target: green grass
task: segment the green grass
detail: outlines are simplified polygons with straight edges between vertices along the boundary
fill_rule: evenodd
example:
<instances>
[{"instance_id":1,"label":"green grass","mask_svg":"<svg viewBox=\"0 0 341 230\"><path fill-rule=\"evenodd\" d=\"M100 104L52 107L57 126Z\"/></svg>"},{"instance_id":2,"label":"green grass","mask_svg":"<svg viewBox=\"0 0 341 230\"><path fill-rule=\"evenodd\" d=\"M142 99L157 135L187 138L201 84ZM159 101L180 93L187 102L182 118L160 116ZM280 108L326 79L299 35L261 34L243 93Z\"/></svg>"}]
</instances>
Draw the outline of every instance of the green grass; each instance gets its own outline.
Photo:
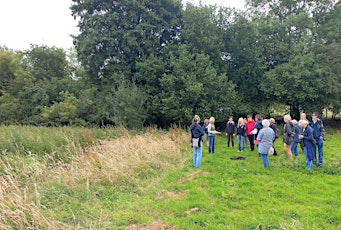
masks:
<instances>
[{"instance_id":1,"label":"green grass","mask_svg":"<svg viewBox=\"0 0 341 230\"><path fill-rule=\"evenodd\" d=\"M48 218L63 223L72 228L83 229L124 229L130 225L146 225L159 221L170 227L174 226L178 229L341 229L341 160L340 131L328 130L324 148L325 156L324 168L305 169L305 161L301 151L298 158L291 162L284 153L281 139L276 141L276 148L279 155L270 157L270 168L264 169L262 162L257 153L249 151L249 146L244 153L237 153L237 147L226 148L226 137L217 137L216 154L208 155L204 146L202 164L199 169L192 167L192 153L187 138L182 140L187 147L183 149L180 158L171 159L171 163L174 167L164 168L137 162L138 166L128 176L120 175L111 180L99 172L89 181L81 179L67 185L58 180L48 181L43 180L39 181L35 178L37 168L45 170L47 174L54 172L42 165L26 169L25 165L37 164L31 155L24 154L15 154L7 151L2 166L8 163L12 164L16 175L24 181L36 181L39 192L40 211ZM86 133L96 139L120 138L121 130L108 129L104 130L92 129L44 129L26 127L20 132L39 135L34 139L16 138L21 142L12 150L16 153L31 148L33 139L38 140L40 133L48 135L52 153L59 154L64 151L76 155L69 149L82 148L80 133ZM31 185L26 185L27 196L37 203L35 187ZM230 157L245 156L246 160L230 160ZM37 159L46 151L38 149ZM11 146L9 140L2 146ZM164 135L156 131L154 135ZM53 140L53 135L57 136L55 143ZM20 135L18 131L12 138ZM28 224L26 228L36 226ZM27 147L21 147L20 143ZM165 156L161 156L165 162Z\"/></svg>"}]
</instances>

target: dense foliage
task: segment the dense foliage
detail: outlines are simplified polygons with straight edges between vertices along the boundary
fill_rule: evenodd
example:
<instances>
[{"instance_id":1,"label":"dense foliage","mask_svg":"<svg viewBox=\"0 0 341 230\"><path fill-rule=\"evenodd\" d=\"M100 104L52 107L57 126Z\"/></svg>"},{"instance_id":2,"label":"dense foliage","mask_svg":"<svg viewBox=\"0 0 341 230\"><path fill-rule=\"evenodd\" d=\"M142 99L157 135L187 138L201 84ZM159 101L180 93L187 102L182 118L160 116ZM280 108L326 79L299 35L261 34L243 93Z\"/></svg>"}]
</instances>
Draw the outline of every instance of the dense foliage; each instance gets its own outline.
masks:
<instances>
[{"instance_id":1,"label":"dense foliage","mask_svg":"<svg viewBox=\"0 0 341 230\"><path fill-rule=\"evenodd\" d=\"M331 0L301 0L295 1L247 0L247 10L243 11L223 7L188 4L183 6L180 0L123 0L119 1L99 0L72 0L71 12L79 22L80 35L74 37L75 50L68 54L60 48L34 45L27 51L14 51L4 47L0 48L0 122L5 124L46 125L50 126L69 125L123 125L129 128L138 128L148 124L167 126L171 123L187 124L195 113L205 117L214 116L219 120L226 120L228 115L243 116L249 113L263 113L271 116L275 112L290 113L297 118L300 111L310 112L328 109L335 115L341 111L341 31L341 4Z\"/></svg>"}]
</instances>

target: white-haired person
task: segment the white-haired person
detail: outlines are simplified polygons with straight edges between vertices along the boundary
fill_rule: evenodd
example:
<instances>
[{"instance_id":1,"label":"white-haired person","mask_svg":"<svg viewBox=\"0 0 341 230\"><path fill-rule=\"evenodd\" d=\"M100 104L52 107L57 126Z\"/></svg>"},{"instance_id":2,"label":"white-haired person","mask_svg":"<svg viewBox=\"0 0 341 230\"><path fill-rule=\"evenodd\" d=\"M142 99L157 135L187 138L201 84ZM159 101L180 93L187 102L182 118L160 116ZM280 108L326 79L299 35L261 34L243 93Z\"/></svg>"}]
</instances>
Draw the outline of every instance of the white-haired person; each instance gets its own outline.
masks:
<instances>
[{"instance_id":1,"label":"white-haired person","mask_svg":"<svg viewBox=\"0 0 341 230\"><path fill-rule=\"evenodd\" d=\"M221 132L216 131L215 128L215 119L214 117L210 117L209 122L210 122L207 128L209 142L208 151L209 154L214 154L215 150L215 134L221 134Z\"/></svg>"},{"instance_id":2,"label":"white-haired person","mask_svg":"<svg viewBox=\"0 0 341 230\"><path fill-rule=\"evenodd\" d=\"M256 138L258 145L258 152L261 157L265 168L269 167L268 152L269 147L273 147L273 142L275 138L275 133L272 128L268 127L270 126L270 123L268 119L264 119L263 121L262 119L262 124L263 128L258 132L257 139Z\"/></svg>"},{"instance_id":3,"label":"white-haired person","mask_svg":"<svg viewBox=\"0 0 341 230\"><path fill-rule=\"evenodd\" d=\"M309 122L306 120L301 120L298 122L300 127L302 130L302 134L299 135L299 139L303 140L302 141L303 148L305 157L306 157L306 168L311 169L312 169L313 165L313 160L315 159L316 151L316 143L315 139L313 135L314 130L313 129L310 125L309 127Z\"/></svg>"},{"instance_id":4,"label":"white-haired person","mask_svg":"<svg viewBox=\"0 0 341 230\"><path fill-rule=\"evenodd\" d=\"M293 160L293 158L291 150L291 145L293 142L293 140L295 132L294 126L292 122L291 121L291 116L288 114L284 116L284 123L285 121L284 128L283 139L284 145L284 149L288 156L290 160Z\"/></svg>"}]
</instances>

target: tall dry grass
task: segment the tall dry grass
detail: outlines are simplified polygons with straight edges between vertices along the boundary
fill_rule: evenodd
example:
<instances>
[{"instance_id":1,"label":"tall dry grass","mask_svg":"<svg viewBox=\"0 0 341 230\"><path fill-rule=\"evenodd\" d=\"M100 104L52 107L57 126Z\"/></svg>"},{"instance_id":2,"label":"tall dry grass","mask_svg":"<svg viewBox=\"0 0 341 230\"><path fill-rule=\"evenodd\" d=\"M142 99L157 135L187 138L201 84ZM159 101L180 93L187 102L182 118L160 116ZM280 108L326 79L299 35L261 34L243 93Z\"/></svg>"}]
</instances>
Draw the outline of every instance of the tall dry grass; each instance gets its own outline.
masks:
<instances>
[{"instance_id":1,"label":"tall dry grass","mask_svg":"<svg viewBox=\"0 0 341 230\"><path fill-rule=\"evenodd\" d=\"M84 148L80 148L78 143L73 143L76 139L71 136L64 136L68 147L63 148L64 153L52 151L43 155L41 153L37 155L5 154L0 159L0 229L70 229L93 226L100 226L92 220L87 220L83 217L78 217L73 213L69 213L75 221L66 223L58 217L58 201L49 197L49 192L54 190L55 185L74 191L75 197L80 188L87 193L97 190L95 186L102 183L116 185L117 180L122 179L138 186L142 190L146 189L138 180L147 179L151 175L155 175L156 180L160 180L162 172L167 169L181 166L182 152L188 147L182 143L188 139L188 134L183 130L173 127L168 133L154 128L148 128L144 134L134 136L124 129L118 130L122 133L116 139L100 140L91 136L91 132L83 136L94 145ZM70 159L67 163L56 160L55 154L63 154ZM107 222L110 227L110 217L104 217L97 222ZM153 186L153 180L148 180L149 186ZM61 197L69 196L69 194L57 194ZM42 200L48 203L47 208ZM82 219L83 223L79 223L78 219ZM74 154L78 150L78 154Z\"/></svg>"},{"instance_id":2,"label":"tall dry grass","mask_svg":"<svg viewBox=\"0 0 341 230\"><path fill-rule=\"evenodd\" d=\"M123 136L116 139L99 141L99 143L83 151L79 156L75 156L68 168L63 167L55 168L49 180L59 180L63 185L68 186L79 183L94 183L103 180L113 183L119 178L125 178L132 182L142 177L170 168L178 167L184 162L179 162L182 156L182 151L187 147L183 143L188 138L188 134L181 129L175 128L166 133L154 128L149 128L144 135L131 136L128 132L123 132Z\"/></svg>"}]
</instances>

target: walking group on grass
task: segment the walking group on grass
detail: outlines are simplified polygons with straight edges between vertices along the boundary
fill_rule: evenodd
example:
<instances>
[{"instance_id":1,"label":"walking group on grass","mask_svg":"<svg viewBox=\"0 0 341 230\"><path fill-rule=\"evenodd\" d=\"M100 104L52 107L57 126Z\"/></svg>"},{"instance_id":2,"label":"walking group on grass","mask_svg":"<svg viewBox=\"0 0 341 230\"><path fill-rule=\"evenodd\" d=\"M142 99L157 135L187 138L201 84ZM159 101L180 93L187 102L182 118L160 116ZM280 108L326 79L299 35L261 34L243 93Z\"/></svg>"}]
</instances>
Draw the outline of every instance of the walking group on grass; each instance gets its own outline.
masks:
<instances>
[{"instance_id":1,"label":"walking group on grass","mask_svg":"<svg viewBox=\"0 0 341 230\"><path fill-rule=\"evenodd\" d=\"M299 155L298 146L300 146L301 150L304 154L306 161L306 168L312 169L315 161L318 167L322 167L324 158L323 148L324 136L325 132L323 124L318 113L313 113L311 122L308 121L305 113L301 113L299 121L292 119L288 114L283 117L284 122L283 135L284 150L287 154L290 160ZM257 148L259 157L261 158L265 168L270 166L268 155L279 155L274 147L274 143L279 136L279 129L276 127L274 118L265 119L265 115L257 114L253 120L252 115L248 115L247 119L240 117L237 124L235 124L231 115L226 123L225 133L227 137L227 148L234 147L234 137L237 136L238 152L244 152L246 145L249 145L252 152ZM222 134L215 127L215 118L205 119L202 127L200 124L200 117L195 115L190 126L191 134L191 139L193 150L193 164L196 168L200 167L202 155L203 143L203 136L205 138L208 149L208 154L215 154L215 134ZM316 148L318 153L317 158Z\"/></svg>"}]
</instances>

